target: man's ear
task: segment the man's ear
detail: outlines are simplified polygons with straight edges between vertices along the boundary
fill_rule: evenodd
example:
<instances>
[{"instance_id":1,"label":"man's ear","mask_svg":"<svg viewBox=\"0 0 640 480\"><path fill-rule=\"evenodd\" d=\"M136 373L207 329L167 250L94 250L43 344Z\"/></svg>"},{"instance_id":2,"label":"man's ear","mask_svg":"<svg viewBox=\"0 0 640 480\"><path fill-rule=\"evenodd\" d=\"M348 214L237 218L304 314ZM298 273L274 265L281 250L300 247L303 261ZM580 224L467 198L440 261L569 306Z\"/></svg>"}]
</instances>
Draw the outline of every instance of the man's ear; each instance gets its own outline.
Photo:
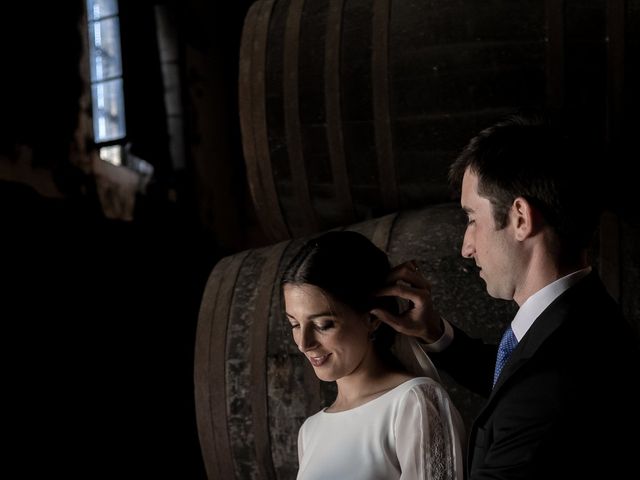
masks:
<instances>
[{"instance_id":1,"label":"man's ear","mask_svg":"<svg viewBox=\"0 0 640 480\"><path fill-rule=\"evenodd\" d=\"M510 212L512 224L515 232L515 236L518 241L522 241L534 234L537 228L537 212L528 200L523 197L516 197L513 202Z\"/></svg>"}]
</instances>

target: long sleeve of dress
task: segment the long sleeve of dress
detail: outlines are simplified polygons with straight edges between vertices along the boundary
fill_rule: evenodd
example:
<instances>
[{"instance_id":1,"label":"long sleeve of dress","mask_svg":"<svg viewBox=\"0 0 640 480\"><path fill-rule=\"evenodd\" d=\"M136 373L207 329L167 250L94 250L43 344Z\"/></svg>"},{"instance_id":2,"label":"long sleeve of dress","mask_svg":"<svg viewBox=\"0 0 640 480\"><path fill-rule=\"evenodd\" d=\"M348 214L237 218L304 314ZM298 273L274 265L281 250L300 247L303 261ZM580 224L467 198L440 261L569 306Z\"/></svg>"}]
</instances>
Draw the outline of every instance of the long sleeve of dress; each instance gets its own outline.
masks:
<instances>
[{"instance_id":1,"label":"long sleeve of dress","mask_svg":"<svg viewBox=\"0 0 640 480\"><path fill-rule=\"evenodd\" d=\"M399 407L395 421L395 431L397 455L401 470L401 479L440 480L457 480L463 478L463 444L465 440L464 427L460 415L441 386L433 381L414 386L405 396Z\"/></svg>"}]
</instances>

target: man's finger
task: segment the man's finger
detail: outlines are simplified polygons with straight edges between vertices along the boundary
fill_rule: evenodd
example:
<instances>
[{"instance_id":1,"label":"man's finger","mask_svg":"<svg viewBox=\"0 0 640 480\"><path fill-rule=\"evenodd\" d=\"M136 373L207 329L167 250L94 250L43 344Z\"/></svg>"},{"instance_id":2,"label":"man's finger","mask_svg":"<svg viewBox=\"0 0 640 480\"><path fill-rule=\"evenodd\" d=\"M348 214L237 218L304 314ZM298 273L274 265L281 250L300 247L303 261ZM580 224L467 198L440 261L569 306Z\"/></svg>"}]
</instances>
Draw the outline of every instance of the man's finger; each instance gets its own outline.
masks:
<instances>
[{"instance_id":1,"label":"man's finger","mask_svg":"<svg viewBox=\"0 0 640 480\"><path fill-rule=\"evenodd\" d=\"M411 261L412 262L406 262L397 266L392 269L387 277L387 283L394 283L398 281L402 281L417 287L430 289L430 285L426 278L421 274L415 262Z\"/></svg>"},{"instance_id":2,"label":"man's finger","mask_svg":"<svg viewBox=\"0 0 640 480\"><path fill-rule=\"evenodd\" d=\"M372 314L382 321L390 326L399 333L411 336L421 336L419 325L411 323L405 315L395 316L381 309L375 309L370 312Z\"/></svg>"},{"instance_id":3,"label":"man's finger","mask_svg":"<svg viewBox=\"0 0 640 480\"><path fill-rule=\"evenodd\" d=\"M403 329L399 318L392 314L384 310L380 309L373 309L370 313L383 322L387 324L397 331L403 333Z\"/></svg>"},{"instance_id":4,"label":"man's finger","mask_svg":"<svg viewBox=\"0 0 640 480\"><path fill-rule=\"evenodd\" d=\"M406 300L410 300L414 305L420 305L423 303L424 295L424 290L419 288L397 284L384 287L376 292L376 296L392 296L401 298Z\"/></svg>"}]
</instances>

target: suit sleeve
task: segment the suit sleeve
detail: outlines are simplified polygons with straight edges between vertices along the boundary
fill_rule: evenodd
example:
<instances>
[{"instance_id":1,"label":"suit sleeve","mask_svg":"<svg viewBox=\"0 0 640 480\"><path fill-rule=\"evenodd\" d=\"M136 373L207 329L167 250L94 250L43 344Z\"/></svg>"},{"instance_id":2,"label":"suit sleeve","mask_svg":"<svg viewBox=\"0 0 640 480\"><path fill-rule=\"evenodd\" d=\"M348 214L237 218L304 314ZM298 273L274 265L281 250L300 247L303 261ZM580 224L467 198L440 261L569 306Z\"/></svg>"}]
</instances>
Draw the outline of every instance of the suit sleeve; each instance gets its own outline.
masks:
<instances>
[{"instance_id":1,"label":"suit sleeve","mask_svg":"<svg viewBox=\"0 0 640 480\"><path fill-rule=\"evenodd\" d=\"M472 338L453 324L454 333L453 340L449 346L441 352L428 354L438 369L445 371L457 382L470 390L487 398L491 392L497 351L497 346L484 343L481 339Z\"/></svg>"}]
</instances>

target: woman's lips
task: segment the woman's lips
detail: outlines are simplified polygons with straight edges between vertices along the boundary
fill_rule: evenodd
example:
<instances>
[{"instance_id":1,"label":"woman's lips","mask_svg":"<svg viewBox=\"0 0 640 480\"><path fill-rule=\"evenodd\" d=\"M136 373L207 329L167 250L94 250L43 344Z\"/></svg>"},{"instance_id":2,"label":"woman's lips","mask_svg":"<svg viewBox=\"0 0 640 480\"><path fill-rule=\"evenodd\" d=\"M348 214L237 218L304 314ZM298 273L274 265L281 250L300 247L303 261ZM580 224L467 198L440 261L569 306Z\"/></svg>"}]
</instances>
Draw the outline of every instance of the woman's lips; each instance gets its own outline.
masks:
<instances>
[{"instance_id":1,"label":"woman's lips","mask_svg":"<svg viewBox=\"0 0 640 480\"><path fill-rule=\"evenodd\" d=\"M324 355L318 356L308 356L309 360L314 367L318 367L325 363L328 358L331 354L329 353Z\"/></svg>"}]
</instances>

